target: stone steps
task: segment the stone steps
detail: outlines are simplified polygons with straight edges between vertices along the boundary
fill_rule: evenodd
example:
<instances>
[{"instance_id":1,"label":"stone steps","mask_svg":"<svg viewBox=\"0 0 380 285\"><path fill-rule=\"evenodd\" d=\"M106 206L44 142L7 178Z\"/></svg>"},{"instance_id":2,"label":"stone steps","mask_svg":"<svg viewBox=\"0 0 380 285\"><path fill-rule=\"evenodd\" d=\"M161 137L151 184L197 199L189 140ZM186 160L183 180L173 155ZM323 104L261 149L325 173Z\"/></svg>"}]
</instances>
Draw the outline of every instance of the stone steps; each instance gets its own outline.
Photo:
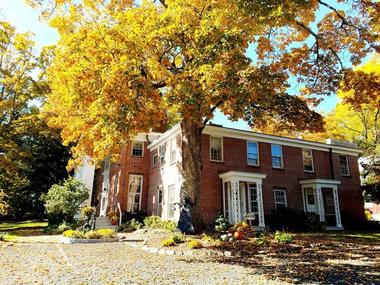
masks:
<instances>
[{"instance_id":1,"label":"stone steps","mask_svg":"<svg viewBox=\"0 0 380 285\"><path fill-rule=\"evenodd\" d=\"M96 225L95 228L98 229L111 229L116 230L118 226L116 225L112 225L110 221L107 217L97 217L96 221Z\"/></svg>"}]
</instances>

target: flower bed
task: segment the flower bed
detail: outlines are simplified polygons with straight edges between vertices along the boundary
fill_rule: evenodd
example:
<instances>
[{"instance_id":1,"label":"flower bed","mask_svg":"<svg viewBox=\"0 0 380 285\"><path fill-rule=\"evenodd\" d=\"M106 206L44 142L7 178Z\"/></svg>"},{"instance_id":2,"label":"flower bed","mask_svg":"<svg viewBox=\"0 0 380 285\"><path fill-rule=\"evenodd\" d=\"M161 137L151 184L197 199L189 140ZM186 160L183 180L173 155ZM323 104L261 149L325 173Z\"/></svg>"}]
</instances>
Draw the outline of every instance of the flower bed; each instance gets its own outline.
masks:
<instances>
[{"instance_id":1,"label":"flower bed","mask_svg":"<svg viewBox=\"0 0 380 285\"><path fill-rule=\"evenodd\" d=\"M92 231L84 232L77 230L68 230L63 233L60 239L61 243L92 243L107 242L111 242L118 241L117 237L116 232L110 229L100 229Z\"/></svg>"}]
</instances>

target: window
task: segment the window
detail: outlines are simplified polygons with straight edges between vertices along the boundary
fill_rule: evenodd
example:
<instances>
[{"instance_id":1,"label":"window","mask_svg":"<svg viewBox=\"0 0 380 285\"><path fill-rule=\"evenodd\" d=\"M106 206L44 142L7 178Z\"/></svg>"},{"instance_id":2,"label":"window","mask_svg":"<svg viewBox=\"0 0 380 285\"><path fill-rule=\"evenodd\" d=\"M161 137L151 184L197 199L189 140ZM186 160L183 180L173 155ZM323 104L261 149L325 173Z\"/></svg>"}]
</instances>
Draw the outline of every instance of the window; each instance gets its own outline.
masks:
<instances>
[{"instance_id":1,"label":"window","mask_svg":"<svg viewBox=\"0 0 380 285\"><path fill-rule=\"evenodd\" d=\"M222 144L222 138L220 137L210 137L210 160L215 161L223 161Z\"/></svg>"},{"instance_id":2,"label":"window","mask_svg":"<svg viewBox=\"0 0 380 285\"><path fill-rule=\"evenodd\" d=\"M275 204L275 208L278 209L287 208L286 191L282 189L275 189L274 192Z\"/></svg>"},{"instance_id":3,"label":"window","mask_svg":"<svg viewBox=\"0 0 380 285\"><path fill-rule=\"evenodd\" d=\"M166 144L162 144L159 148L160 161L160 165L162 168L165 164L165 156L166 148Z\"/></svg>"},{"instance_id":4,"label":"window","mask_svg":"<svg viewBox=\"0 0 380 285\"><path fill-rule=\"evenodd\" d=\"M348 157L345 155L339 155L340 164L341 170L343 176L348 176L350 175L349 164Z\"/></svg>"},{"instance_id":5,"label":"window","mask_svg":"<svg viewBox=\"0 0 380 285\"><path fill-rule=\"evenodd\" d=\"M143 147L144 143L142 142L132 142L132 156L141 157L143 157Z\"/></svg>"},{"instance_id":6,"label":"window","mask_svg":"<svg viewBox=\"0 0 380 285\"><path fill-rule=\"evenodd\" d=\"M141 210L141 197L143 177L142 175L129 175L129 183L128 200L127 211L130 212L136 212Z\"/></svg>"},{"instance_id":7,"label":"window","mask_svg":"<svg viewBox=\"0 0 380 285\"><path fill-rule=\"evenodd\" d=\"M312 172L314 171L313 160L312 150L308 149L303 149L302 152L303 157L303 161L304 171L308 172Z\"/></svg>"},{"instance_id":8,"label":"window","mask_svg":"<svg viewBox=\"0 0 380 285\"><path fill-rule=\"evenodd\" d=\"M158 158L158 154L156 153L154 153L152 157L152 167L156 167L157 165Z\"/></svg>"},{"instance_id":9,"label":"window","mask_svg":"<svg viewBox=\"0 0 380 285\"><path fill-rule=\"evenodd\" d=\"M172 185L168 186L168 217L169 219L173 219L174 218L175 206L174 199L175 201L175 185Z\"/></svg>"},{"instance_id":10,"label":"window","mask_svg":"<svg viewBox=\"0 0 380 285\"><path fill-rule=\"evenodd\" d=\"M171 140L171 144L170 145L171 149L170 154L170 163L172 164L176 162L176 138L175 138Z\"/></svg>"},{"instance_id":11,"label":"window","mask_svg":"<svg viewBox=\"0 0 380 285\"><path fill-rule=\"evenodd\" d=\"M247 155L248 165L258 166L259 164L259 156L258 143L256 142L248 141L247 144Z\"/></svg>"},{"instance_id":12,"label":"window","mask_svg":"<svg viewBox=\"0 0 380 285\"><path fill-rule=\"evenodd\" d=\"M283 162L282 147L279 145L273 144L271 145L272 161L272 167L277 168L283 168Z\"/></svg>"}]
</instances>

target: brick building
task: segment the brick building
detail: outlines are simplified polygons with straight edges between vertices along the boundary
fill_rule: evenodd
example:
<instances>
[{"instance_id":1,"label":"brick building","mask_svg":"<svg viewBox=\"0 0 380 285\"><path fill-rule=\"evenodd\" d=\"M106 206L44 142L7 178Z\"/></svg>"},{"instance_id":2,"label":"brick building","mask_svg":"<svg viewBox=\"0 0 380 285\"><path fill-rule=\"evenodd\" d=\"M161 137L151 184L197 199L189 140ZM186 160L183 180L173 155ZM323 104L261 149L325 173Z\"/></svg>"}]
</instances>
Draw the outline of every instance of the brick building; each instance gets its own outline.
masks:
<instances>
[{"instance_id":1,"label":"brick building","mask_svg":"<svg viewBox=\"0 0 380 285\"><path fill-rule=\"evenodd\" d=\"M201 210L205 221L211 224L218 212L223 212L231 223L242 220L250 213L254 213L257 218L252 223L259 228L265 226L265 217L273 209L284 207L316 213L329 228L342 229L342 212L357 220L364 217L363 199L361 194L358 164L358 155L360 151L355 144L330 140L325 143L321 143L221 127L216 125L206 125L201 138L202 148ZM109 208L119 209L123 212L145 210L150 215L158 215L165 219L178 220L180 212L178 204L183 180L180 170L182 160L180 148L181 138L181 126L177 125L163 133L152 133L148 135L139 135L123 149L119 161L112 164L106 159L101 175L103 179L97 179L97 196L100 201L100 214L105 215Z\"/></svg>"}]
</instances>

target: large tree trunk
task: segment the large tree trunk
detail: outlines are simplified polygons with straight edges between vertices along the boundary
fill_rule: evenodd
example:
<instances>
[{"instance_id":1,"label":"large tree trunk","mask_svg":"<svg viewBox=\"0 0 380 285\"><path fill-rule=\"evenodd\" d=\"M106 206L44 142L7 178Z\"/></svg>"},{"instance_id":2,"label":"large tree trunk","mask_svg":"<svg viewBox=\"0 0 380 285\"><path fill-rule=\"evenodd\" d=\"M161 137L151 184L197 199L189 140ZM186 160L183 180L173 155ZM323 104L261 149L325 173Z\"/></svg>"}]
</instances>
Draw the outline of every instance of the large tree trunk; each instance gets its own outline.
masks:
<instances>
[{"instance_id":1,"label":"large tree trunk","mask_svg":"<svg viewBox=\"0 0 380 285\"><path fill-rule=\"evenodd\" d=\"M201 151L201 138L202 128L192 123L183 120L181 124L182 136L182 142L181 146L182 152L182 172L183 182L180 194L181 204L185 204L186 199L190 204L193 224L195 231L199 231L204 225L200 209L200 200L201 172L202 168Z\"/></svg>"}]
</instances>

